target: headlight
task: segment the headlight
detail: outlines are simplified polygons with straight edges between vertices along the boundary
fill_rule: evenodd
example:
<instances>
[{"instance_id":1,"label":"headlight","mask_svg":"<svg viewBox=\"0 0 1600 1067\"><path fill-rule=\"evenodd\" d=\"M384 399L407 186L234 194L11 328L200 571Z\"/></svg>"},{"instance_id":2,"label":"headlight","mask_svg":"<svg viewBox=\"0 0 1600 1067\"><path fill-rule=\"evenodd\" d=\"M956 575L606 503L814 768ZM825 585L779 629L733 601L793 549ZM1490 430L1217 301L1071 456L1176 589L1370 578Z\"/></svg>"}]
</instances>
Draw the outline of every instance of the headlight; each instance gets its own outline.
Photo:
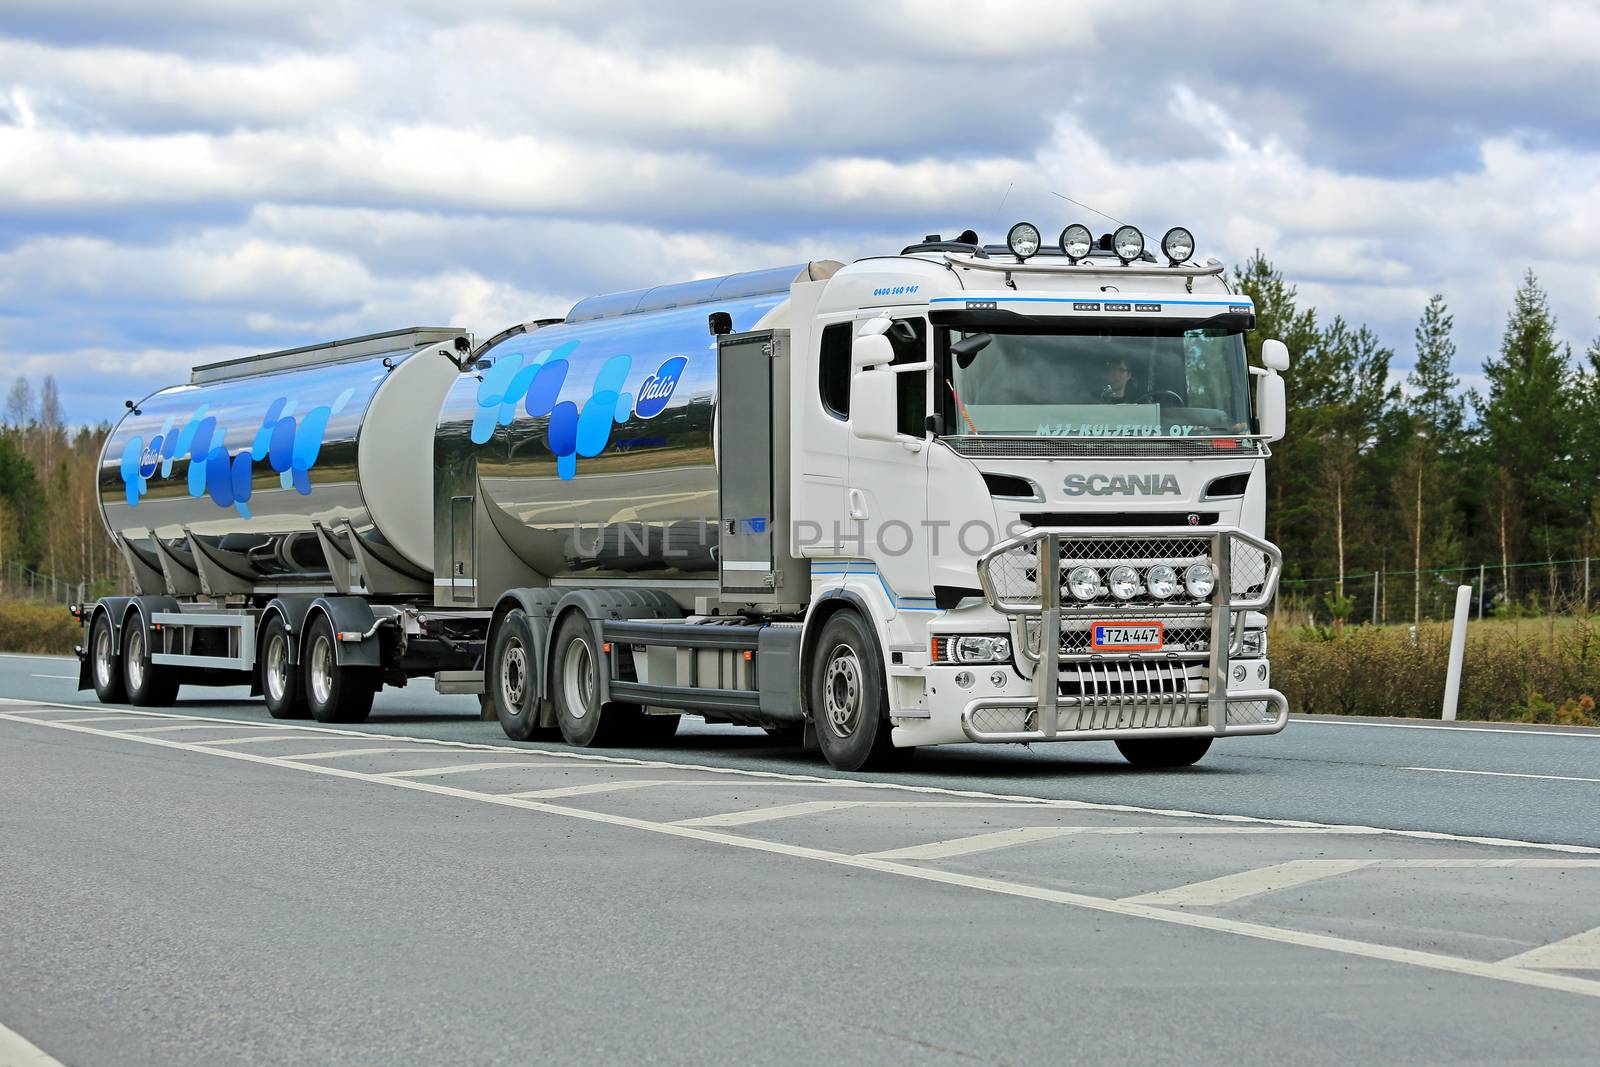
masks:
<instances>
[{"instance_id":1,"label":"headlight","mask_svg":"<svg viewBox=\"0 0 1600 1067\"><path fill-rule=\"evenodd\" d=\"M1246 657L1265 657L1267 653L1267 639L1265 630L1246 630L1240 643L1240 655Z\"/></svg>"},{"instance_id":2,"label":"headlight","mask_svg":"<svg viewBox=\"0 0 1600 1067\"><path fill-rule=\"evenodd\" d=\"M1013 226L1007 233L1007 245L1010 250L1021 261L1037 253L1041 245L1040 231L1032 223L1020 222Z\"/></svg>"},{"instance_id":3,"label":"headlight","mask_svg":"<svg viewBox=\"0 0 1600 1067\"><path fill-rule=\"evenodd\" d=\"M1146 585L1150 594L1157 599L1167 599L1175 595L1179 588L1178 576L1172 567L1165 565L1155 565L1148 570L1146 576Z\"/></svg>"},{"instance_id":4,"label":"headlight","mask_svg":"<svg viewBox=\"0 0 1600 1067\"><path fill-rule=\"evenodd\" d=\"M1190 596L1196 599L1204 599L1210 596L1215 586L1215 578L1211 567L1205 563L1195 563L1186 568L1184 575L1184 584Z\"/></svg>"},{"instance_id":5,"label":"headlight","mask_svg":"<svg viewBox=\"0 0 1600 1067\"><path fill-rule=\"evenodd\" d=\"M1081 601L1091 600L1100 592L1100 582L1098 573L1092 568L1087 566L1077 566L1071 571L1068 577L1067 589L1073 597Z\"/></svg>"},{"instance_id":6,"label":"headlight","mask_svg":"<svg viewBox=\"0 0 1600 1067\"><path fill-rule=\"evenodd\" d=\"M1108 577L1108 584L1111 592L1118 600L1128 600L1133 598L1141 588L1137 572L1131 567L1123 565L1113 568Z\"/></svg>"},{"instance_id":7,"label":"headlight","mask_svg":"<svg viewBox=\"0 0 1600 1067\"><path fill-rule=\"evenodd\" d=\"M1074 262L1086 256L1092 250L1094 241L1092 233L1087 226L1080 224L1072 224L1063 229L1059 239L1061 252Z\"/></svg>"},{"instance_id":8,"label":"headlight","mask_svg":"<svg viewBox=\"0 0 1600 1067\"><path fill-rule=\"evenodd\" d=\"M950 661L962 663L988 663L1009 662L1012 655L1009 637L990 635L962 635L940 640Z\"/></svg>"},{"instance_id":9,"label":"headlight","mask_svg":"<svg viewBox=\"0 0 1600 1067\"><path fill-rule=\"evenodd\" d=\"M1182 227L1173 227L1166 232L1161 241L1161 247L1170 264L1175 266L1193 256L1195 243L1190 231Z\"/></svg>"},{"instance_id":10,"label":"headlight","mask_svg":"<svg viewBox=\"0 0 1600 1067\"><path fill-rule=\"evenodd\" d=\"M1113 237L1113 248L1115 253L1124 264L1137 259L1142 255L1145 247L1142 233L1133 225L1124 225L1115 231Z\"/></svg>"}]
</instances>

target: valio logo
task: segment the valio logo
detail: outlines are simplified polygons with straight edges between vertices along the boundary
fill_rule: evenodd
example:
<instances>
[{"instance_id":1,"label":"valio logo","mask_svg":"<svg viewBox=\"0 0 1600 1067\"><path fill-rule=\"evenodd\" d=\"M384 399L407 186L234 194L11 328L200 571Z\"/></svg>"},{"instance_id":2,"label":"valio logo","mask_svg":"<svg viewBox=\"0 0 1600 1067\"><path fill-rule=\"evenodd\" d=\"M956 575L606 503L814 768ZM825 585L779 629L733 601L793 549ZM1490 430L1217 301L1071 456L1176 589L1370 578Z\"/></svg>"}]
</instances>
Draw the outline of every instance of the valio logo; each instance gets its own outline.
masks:
<instances>
[{"instance_id":1,"label":"valio logo","mask_svg":"<svg viewBox=\"0 0 1600 1067\"><path fill-rule=\"evenodd\" d=\"M639 388L635 404L635 415L644 419L653 418L665 409L681 377L687 362L687 357L678 356L667 359L660 365L655 373L645 379Z\"/></svg>"}]
</instances>

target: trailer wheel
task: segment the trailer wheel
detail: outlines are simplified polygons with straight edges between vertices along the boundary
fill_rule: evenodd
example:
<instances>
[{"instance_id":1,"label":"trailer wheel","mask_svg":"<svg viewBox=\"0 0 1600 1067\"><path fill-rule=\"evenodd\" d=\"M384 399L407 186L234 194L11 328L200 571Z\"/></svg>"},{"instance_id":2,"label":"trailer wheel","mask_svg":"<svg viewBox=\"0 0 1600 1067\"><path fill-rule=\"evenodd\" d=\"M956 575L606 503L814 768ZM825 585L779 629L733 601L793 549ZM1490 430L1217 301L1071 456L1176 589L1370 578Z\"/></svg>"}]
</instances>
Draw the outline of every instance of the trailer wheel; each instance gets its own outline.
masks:
<instances>
[{"instance_id":1,"label":"trailer wheel","mask_svg":"<svg viewBox=\"0 0 1600 1067\"><path fill-rule=\"evenodd\" d=\"M276 719L304 719L310 716L299 667L291 661L292 639L281 617L274 613L264 628L261 643L261 688L269 714Z\"/></svg>"},{"instance_id":2,"label":"trailer wheel","mask_svg":"<svg viewBox=\"0 0 1600 1067\"><path fill-rule=\"evenodd\" d=\"M569 613L556 629L550 684L561 734L568 743L578 747L612 745L623 741L643 715L638 705L613 703L602 706L599 700L601 659L589 622L578 613Z\"/></svg>"},{"instance_id":3,"label":"trailer wheel","mask_svg":"<svg viewBox=\"0 0 1600 1067\"><path fill-rule=\"evenodd\" d=\"M377 688L376 672L369 668L341 666L337 663L336 638L332 625L325 616L319 614L309 629L304 657L305 698L313 719L323 723L355 723L365 721L369 715Z\"/></svg>"},{"instance_id":4,"label":"trailer wheel","mask_svg":"<svg viewBox=\"0 0 1600 1067\"><path fill-rule=\"evenodd\" d=\"M128 703L138 706L168 706L174 702L179 688L178 675L169 667L159 667L152 662L145 630L141 623L131 619L125 624L122 655L122 671Z\"/></svg>"},{"instance_id":5,"label":"trailer wheel","mask_svg":"<svg viewBox=\"0 0 1600 1067\"><path fill-rule=\"evenodd\" d=\"M841 610L825 622L815 646L809 672L809 701L819 745L830 766L845 771L881 769L903 761L914 749L895 750L887 717L888 701L885 672L876 639L857 613Z\"/></svg>"},{"instance_id":6,"label":"trailer wheel","mask_svg":"<svg viewBox=\"0 0 1600 1067\"><path fill-rule=\"evenodd\" d=\"M559 729L539 726L547 702L537 697L537 649L525 612L514 608L506 614L497 628L492 646L486 697L492 701L495 715L509 739L521 741L553 739L561 735Z\"/></svg>"},{"instance_id":7,"label":"trailer wheel","mask_svg":"<svg viewBox=\"0 0 1600 1067\"><path fill-rule=\"evenodd\" d=\"M1197 736L1116 740L1117 747L1127 761L1137 767L1146 768L1170 768L1190 766L1199 761L1208 751L1212 742L1212 737Z\"/></svg>"},{"instance_id":8,"label":"trailer wheel","mask_svg":"<svg viewBox=\"0 0 1600 1067\"><path fill-rule=\"evenodd\" d=\"M126 688L119 660L116 639L109 614L103 610L95 615L91 628L89 647L91 662L91 675L96 695L100 702L108 704L123 703L127 698Z\"/></svg>"}]
</instances>

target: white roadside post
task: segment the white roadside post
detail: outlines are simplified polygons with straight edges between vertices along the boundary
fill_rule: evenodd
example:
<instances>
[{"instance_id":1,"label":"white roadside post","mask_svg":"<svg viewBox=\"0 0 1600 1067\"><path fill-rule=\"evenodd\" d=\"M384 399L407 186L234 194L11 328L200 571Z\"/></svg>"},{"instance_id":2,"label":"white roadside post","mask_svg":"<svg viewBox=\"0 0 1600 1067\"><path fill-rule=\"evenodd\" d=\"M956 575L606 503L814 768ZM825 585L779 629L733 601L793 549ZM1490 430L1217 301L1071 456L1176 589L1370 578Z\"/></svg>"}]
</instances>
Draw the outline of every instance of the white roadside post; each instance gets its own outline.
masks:
<instances>
[{"instance_id":1,"label":"white roadside post","mask_svg":"<svg viewBox=\"0 0 1600 1067\"><path fill-rule=\"evenodd\" d=\"M1446 679L1442 717L1444 721L1456 721L1461 675L1463 666L1465 641L1473 587L1469 585L1458 586Z\"/></svg>"}]
</instances>

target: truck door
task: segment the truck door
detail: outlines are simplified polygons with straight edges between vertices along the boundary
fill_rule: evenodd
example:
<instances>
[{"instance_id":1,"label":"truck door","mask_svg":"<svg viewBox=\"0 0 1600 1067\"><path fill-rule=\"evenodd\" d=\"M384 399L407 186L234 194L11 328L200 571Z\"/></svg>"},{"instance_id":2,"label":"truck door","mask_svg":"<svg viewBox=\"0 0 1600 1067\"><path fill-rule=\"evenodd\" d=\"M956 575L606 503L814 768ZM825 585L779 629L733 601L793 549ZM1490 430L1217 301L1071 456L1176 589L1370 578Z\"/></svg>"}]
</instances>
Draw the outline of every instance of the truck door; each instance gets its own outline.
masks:
<instances>
[{"instance_id":1,"label":"truck door","mask_svg":"<svg viewBox=\"0 0 1600 1067\"><path fill-rule=\"evenodd\" d=\"M843 555L860 554L875 565L898 609L932 608L930 549L926 525L928 449L926 424L929 407L929 374L925 369L898 374L896 388L898 441L876 441L850 436L846 493L847 531ZM893 366L923 363L930 359L930 332L925 315L896 315L887 335L895 352ZM882 314L875 312L858 320L855 327Z\"/></svg>"}]
</instances>

